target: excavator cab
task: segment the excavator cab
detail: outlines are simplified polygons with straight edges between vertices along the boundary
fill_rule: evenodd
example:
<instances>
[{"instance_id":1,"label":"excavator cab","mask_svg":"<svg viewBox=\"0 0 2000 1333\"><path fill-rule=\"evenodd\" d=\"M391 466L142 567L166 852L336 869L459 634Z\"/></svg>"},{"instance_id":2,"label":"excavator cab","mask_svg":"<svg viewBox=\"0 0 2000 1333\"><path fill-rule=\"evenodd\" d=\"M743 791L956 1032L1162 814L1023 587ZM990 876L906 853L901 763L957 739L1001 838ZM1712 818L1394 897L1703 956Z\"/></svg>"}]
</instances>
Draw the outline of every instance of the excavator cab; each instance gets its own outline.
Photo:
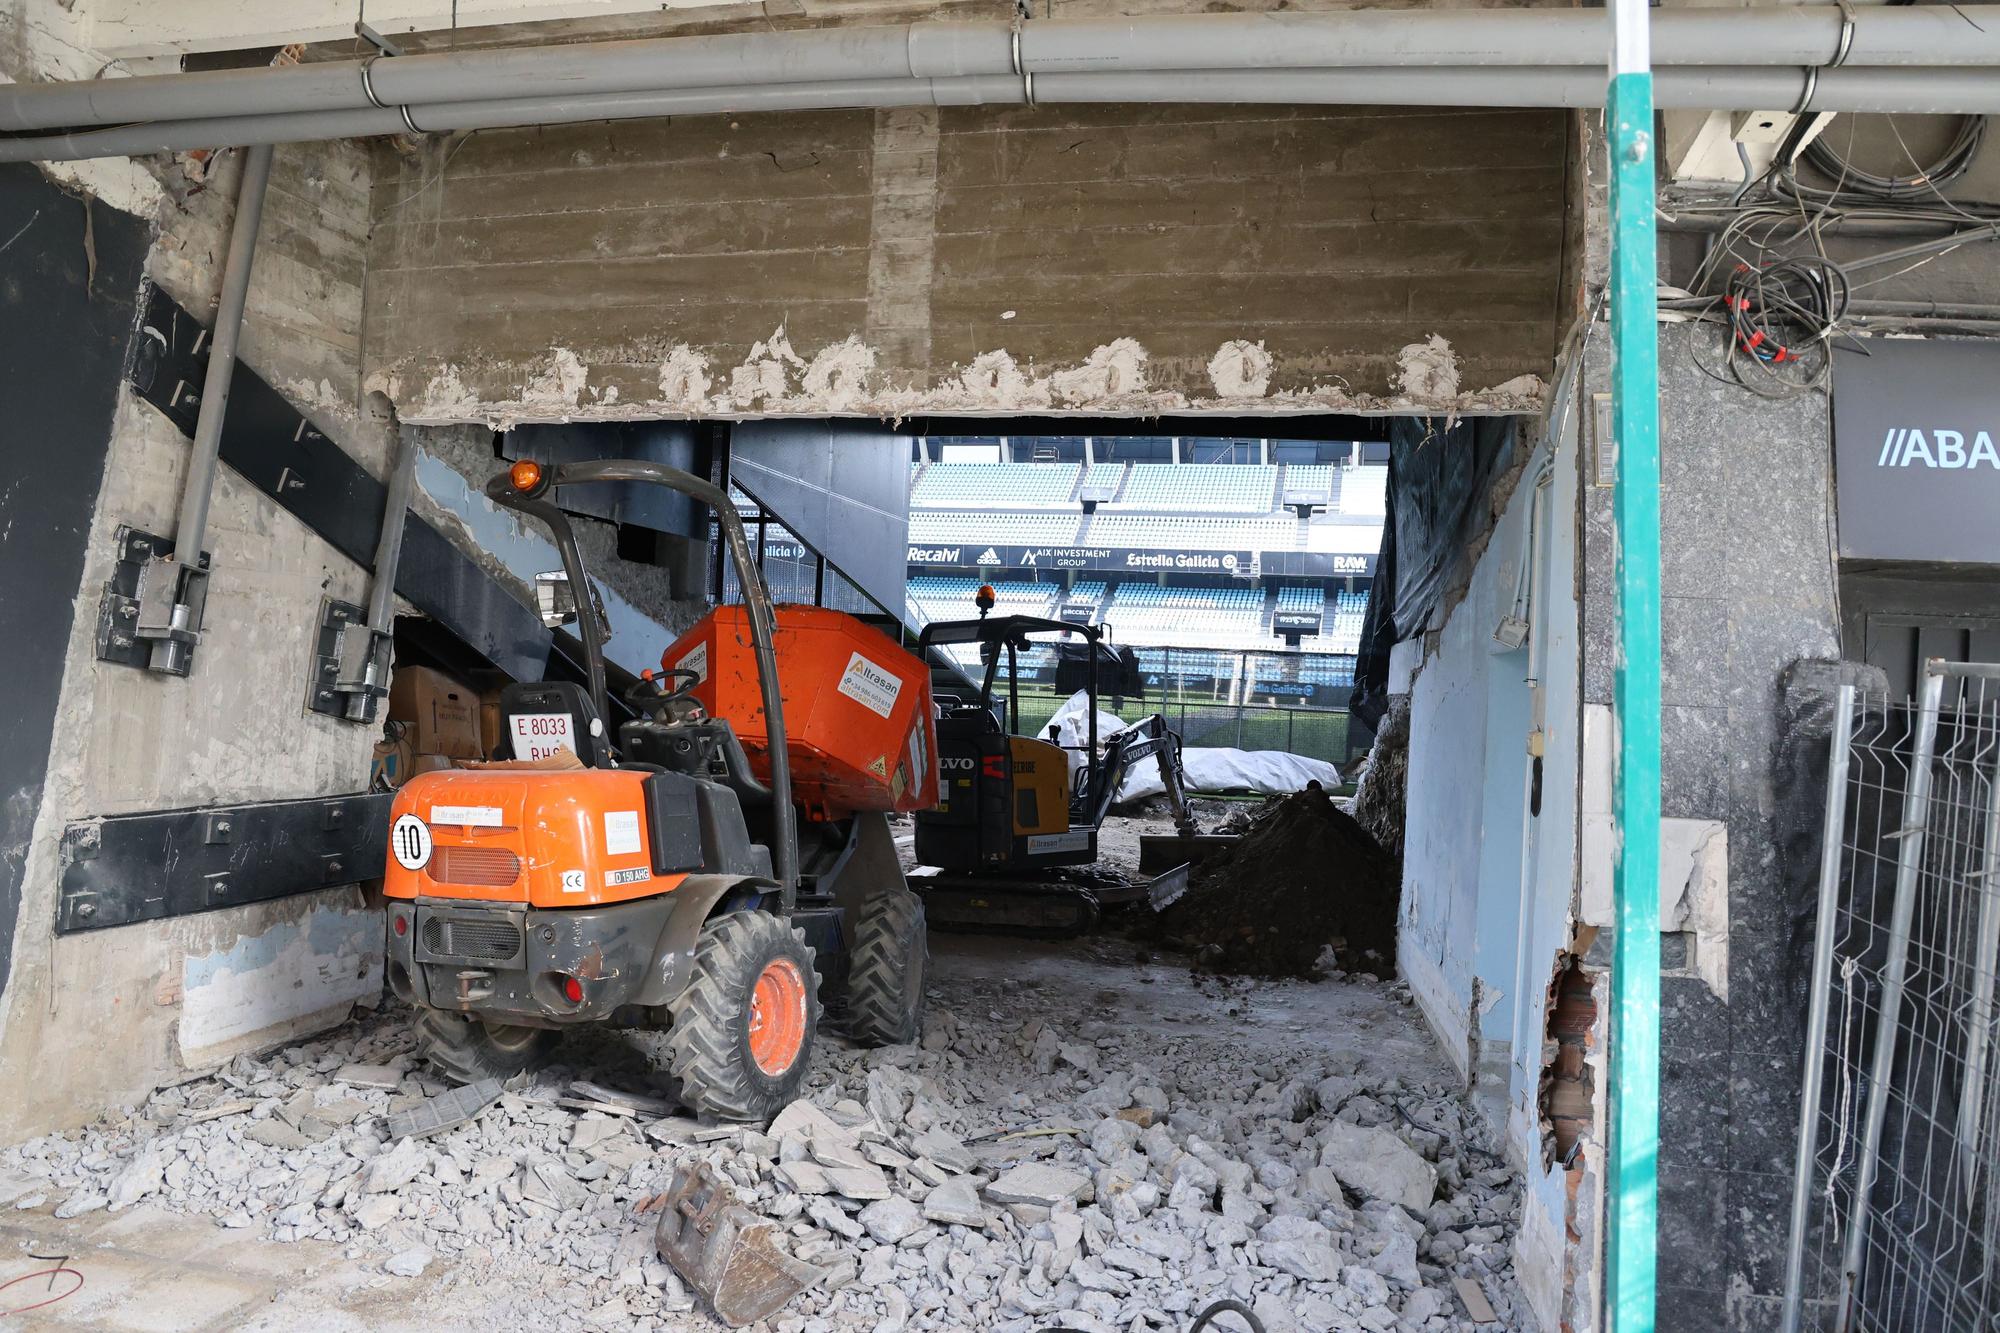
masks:
<instances>
[{"instance_id":1,"label":"excavator cab","mask_svg":"<svg viewBox=\"0 0 2000 1333\"><path fill-rule=\"evenodd\" d=\"M836 611L772 606L734 506L720 490L689 474L644 460L603 460L547 466L521 461L486 486L490 500L546 524L560 551L569 590L590 587L568 519L552 498L559 487L605 482L662 484L711 507L744 594L743 604L718 607L673 644L624 696L637 715L608 734L604 626L593 598L571 599L588 682L516 683L502 690L504 757L494 762L416 776L397 791L386 877L388 982L417 1012L421 1045L433 1066L462 1083L513 1077L537 1062L564 1029L594 1023L664 1028L670 1073L686 1105L710 1120L765 1120L796 1096L827 999L850 1037L866 1045L907 1044L918 1037L926 960L924 906L906 887L886 821L889 814L927 807L936 799L935 740L927 668L877 631Z\"/></svg>"},{"instance_id":2,"label":"excavator cab","mask_svg":"<svg viewBox=\"0 0 2000 1333\"><path fill-rule=\"evenodd\" d=\"M1093 926L1108 891L1043 872L1092 865L1099 859L1098 834L1127 774L1147 758L1157 761L1179 837L1191 841L1197 836L1183 787L1179 738L1156 713L1100 739L1097 720L1101 681L1125 679L1129 664L1106 643L1101 627L1022 615L991 615L991 589L981 588L977 619L932 622L919 635L919 652L976 644L981 678L974 689L954 698L941 695L937 725L940 784L937 808L916 813L914 851L918 863L931 869L912 878L932 918L942 924L1027 934L1071 934ZM1072 677L1080 681L1086 702L1083 743L1065 746L1056 738L1023 734L1019 682L1022 655L1050 644L1085 663ZM1185 880L1185 857L1167 873Z\"/></svg>"}]
</instances>

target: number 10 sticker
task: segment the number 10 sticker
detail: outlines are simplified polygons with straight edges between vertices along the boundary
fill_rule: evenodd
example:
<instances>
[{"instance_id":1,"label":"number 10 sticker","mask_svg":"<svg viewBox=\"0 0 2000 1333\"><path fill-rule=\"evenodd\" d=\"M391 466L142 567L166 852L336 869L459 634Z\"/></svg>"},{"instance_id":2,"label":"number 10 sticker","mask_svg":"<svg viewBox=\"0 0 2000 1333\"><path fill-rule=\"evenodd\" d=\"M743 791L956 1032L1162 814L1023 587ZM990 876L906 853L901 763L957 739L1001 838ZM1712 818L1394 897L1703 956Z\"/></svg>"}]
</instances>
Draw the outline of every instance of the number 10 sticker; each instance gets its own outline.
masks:
<instances>
[{"instance_id":1,"label":"number 10 sticker","mask_svg":"<svg viewBox=\"0 0 2000 1333\"><path fill-rule=\"evenodd\" d=\"M415 871L422 869L431 858L433 846L431 833L426 823L415 814L404 814L395 821L391 835L391 850L398 864L406 870Z\"/></svg>"}]
</instances>

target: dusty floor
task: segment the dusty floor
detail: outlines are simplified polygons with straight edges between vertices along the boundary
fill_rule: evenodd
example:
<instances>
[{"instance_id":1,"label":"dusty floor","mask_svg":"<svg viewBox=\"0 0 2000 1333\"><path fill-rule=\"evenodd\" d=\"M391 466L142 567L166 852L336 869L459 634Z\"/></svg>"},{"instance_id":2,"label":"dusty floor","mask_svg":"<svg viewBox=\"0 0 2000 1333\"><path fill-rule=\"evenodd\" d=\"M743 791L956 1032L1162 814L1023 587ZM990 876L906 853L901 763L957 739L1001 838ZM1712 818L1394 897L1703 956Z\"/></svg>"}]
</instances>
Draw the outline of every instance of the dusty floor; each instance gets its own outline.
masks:
<instances>
[{"instance_id":1,"label":"dusty floor","mask_svg":"<svg viewBox=\"0 0 2000 1333\"><path fill-rule=\"evenodd\" d=\"M1216 1295L1253 1299L1269 1330L1472 1330L1450 1280L1470 1273L1502 1316L1479 1331L1505 1329L1516 1299L1508 1263L1515 1184L1459 1118L1449 1070L1398 989L1370 981L1256 982L1201 978L1116 938L1057 943L934 935L930 1012L951 1038L893 1052L858 1052L829 1039L815 1058L814 1097L824 1105L923 1082L905 1114L938 1114L997 1174L1007 1163L988 1143L1000 1131L1026 1131L1018 1157L1089 1166L1104 1128L1076 1114L1133 1081L1122 1066L1170 1089L1177 1136L1153 1212L1104 1201L1108 1169L1063 1252L1064 1220L1026 1210L996 1210L986 1229L928 1226L899 1243L852 1239L815 1230L808 1218L842 1223L829 1198L788 1209L806 1253L838 1270L837 1288L809 1293L767 1326L779 1332L1055 1327L1181 1330ZM238 1062L229 1085L211 1080L62 1140L40 1140L0 1154L1 1317L8 1328L444 1330L532 1326L693 1330L719 1327L650 1256L651 1221L632 1208L693 1145L688 1122L610 1125L608 1142L577 1152L579 1113L532 1097L428 1143L432 1168L400 1195L368 1195L388 1216L355 1221L358 1192L300 1199L299 1153L280 1153L246 1136L274 1118L276 1078L367 1109L314 1151L389 1156L374 1113L426 1086L413 1075L396 1091L359 1094L315 1070L401 1048L402 1017L390 1012L257 1062ZM1428 1148L1443 1188L1427 1219L1360 1195L1295 1207L1291 1169L1256 1151L1331 1131L1399 1134ZM562 1162L595 1192L548 1217L517 1203L510 1222L500 1190L472 1198L490 1159L511 1173L514 1158ZM255 1170L232 1172L228 1187L152 1185L119 1211L104 1203L149 1138L203 1160L192 1180L241 1148ZM647 1039L616 1035L566 1044L561 1057L577 1072L632 1085ZM1294 1278L1276 1255L1317 1207L1349 1265ZM1189 1201L1163 1183L1201 1170L1192 1155L1225 1168ZM1126 1242L1181 1246L1188 1262L1135 1263ZM1388 1128L1335 1127L1309 1089L1351 1098L1341 1117ZM1041 1061L1023 1034L1045 1029L1076 1043ZM255 1107L196 1126L194 1114L234 1098ZM1257 1162L1256 1178L1197 1138L1196 1130ZM1282 1139L1252 1113L1294 1102ZM1392 1254L1367 1255L1399 1229L1422 1238ZM498 1211L499 1231L465 1222L468 1207ZM1216 1192L1249 1226L1207 1210ZM603 1151L629 1178L608 1189ZM776 1212L783 1191L766 1183L758 1197Z\"/></svg>"}]
</instances>

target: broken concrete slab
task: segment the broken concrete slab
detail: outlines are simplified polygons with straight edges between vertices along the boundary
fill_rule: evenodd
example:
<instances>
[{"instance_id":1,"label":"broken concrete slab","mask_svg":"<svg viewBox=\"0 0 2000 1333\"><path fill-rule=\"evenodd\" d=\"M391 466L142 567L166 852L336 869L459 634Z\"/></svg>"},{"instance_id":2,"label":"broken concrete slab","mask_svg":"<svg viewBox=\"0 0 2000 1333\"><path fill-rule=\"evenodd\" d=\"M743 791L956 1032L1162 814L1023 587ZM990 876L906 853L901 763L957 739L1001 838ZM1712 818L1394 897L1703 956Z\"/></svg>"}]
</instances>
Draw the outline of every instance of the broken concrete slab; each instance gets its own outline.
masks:
<instances>
[{"instance_id":1,"label":"broken concrete slab","mask_svg":"<svg viewBox=\"0 0 2000 1333\"><path fill-rule=\"evenodd\" d=\"M365 1193L386 1193L401 1189L422 1173L428 1164L428 1154L414 1139L406 1138L396 1142L389 1150L378 1155L369 1162L362 1187Z\"/></svg>"},{"instance_id":2,"label":"broken concrete slab","mask_svg":"<svg viewBox=\"0 0 2000 1333\"><path fill-rule=\"evenodd\" d=\"M349 1064L338 1069L332 1077L336 1081L363 1088L393 1091L401 1085L404 1076L401 1071L385 1065Z\"/></svg>"},{"instance_id":3,"label":"broken concrete slab","mask_svg":"<svg viewBox=\"0 0 2000 1333\"><path fill-rule=\"evenodd\" d=\"M831 1188L824 1169L813 1163L801 1161L779 1164L776 1168L777 1177L799 1194L820 1195L828 1193Z\"/></svg>"},{"instance_id":4,"label":"broken concrete slab","mask_svg":"<svg viewBox=\"0 0 2000 1333\"><path fill-rule=\"evenodd\" d=\"M791 1103L778 1113L765 1132L772 1137L782 1140L797 1136L809 1139L823 1135L834 1141L853 1141L851 1130L838 1123L825 1111L810 1101L801 1099Z\"/></svg>"},{"instance_id":5,"label":"broken concrete slab","mask_svg":"<svg viewBox=\"0 0 2000 1333\"><path fill-rule=\"evenodd\" d=\"M972 1181L964 1177L940 1183L925 1195L921 1208L925 1219L944 1225L983 1227L987 1222L987 1215Z\"/></svg>"},{"instance_id":6,"label":"broken concrete slab","mask_svg":"<svg viewBox=\"0 0 2000 1333\"><path fill-rule=\"evenodd\" d=\"M1038 1163L1029 1163L1013 1168L986 1187L987 1196L998 1203L1035 1205L1047 1207L1081 1198L1090 1187L1090 1177L1080 1172Z\"/></svg>"},{"instance_id":7,"label":"broken concrete slab","mask_svg":"<svg viewBox=\"0 0 2000 1333\"><path fill-rule=\"evenodd\" d=\"M574 1079L569 1085L570 1097L595 1105L599 1108L610 1113L624 1113L648 1117L663 1117L675 1114L679 1109L677 1104L665 1099L616 1089L582 1079Z\"/></svg>"},{"instance_id":8,"label":"broken concrete slab","mask_svg":"<svg viewBox=\"0 0 2000 1333\"><path fill-rule=\"evenodd\" d=\"M624 1121L611 1115L593 1111L583 1115L572 1125L567 1146L573 1150L587 1150L621 1133L624 1127Z\"/></svg>"},{"instance_id":9,"label":"broken concrete slab","mask_svg":"<svg viewBox=\"0 0 2000 1333\"><path fill-rule=\"evenodd\" d=\"M275 1117L257 1122L244 1132L244 1137L249 1141L284 1151L295 1151L307 1147L311 1140L283 1120Z\"/></svg>"},{"instance_id":10,"label":"broken concrete slab","mask_svg":"<svg viewBox=\"0 0 2000 1333\"><path fill-rule=\"evenodd\" d=\"M1321 1136L1321 1164L1332 1170L1340 1183L1366 1198L1396 1203L1419 1214L1429 1209L1437 1190L1437 1170L1388 1129L1367 1128L1337 1119L1330 1121Z\"/></svg>"},{"instance_id":11,"label":"broken concrete slab","mask_svg":"<svg viewBox=\"0 0 2000 1333\"><path fill-rule=\"evenodd\" d=\"M822 1171L831 1191L849 1199L860 1200L875 1200L889 1198L892 1192L886 1174L879 1168L866 1164L858 1168L838 1167L823 1167Z\"/></svg>"},{"instance_id":12,"label":"broken concrete slab","mask_svg":"<svg viewBox=\"0 0 2000 1333\"><path fill-rule=\"evenodd\" d=\"M925 1218L917 1204L899 1196L891 1196L870 1203L860 1211L856 1219L878 1245L893 1246L922 1228Z\"/></svg>"}]
</instances>

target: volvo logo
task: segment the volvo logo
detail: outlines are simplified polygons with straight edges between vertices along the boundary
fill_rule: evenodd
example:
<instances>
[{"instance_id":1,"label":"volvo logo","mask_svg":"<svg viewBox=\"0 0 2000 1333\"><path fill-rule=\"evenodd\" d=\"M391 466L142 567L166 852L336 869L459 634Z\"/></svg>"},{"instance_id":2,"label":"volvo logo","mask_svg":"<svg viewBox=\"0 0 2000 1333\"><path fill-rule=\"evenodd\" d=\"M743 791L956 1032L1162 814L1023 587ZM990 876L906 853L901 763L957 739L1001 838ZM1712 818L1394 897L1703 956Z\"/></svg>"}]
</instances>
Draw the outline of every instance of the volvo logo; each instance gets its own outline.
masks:
<instances>
[{"instance_id":1,"label":"volvo logo","mask_svg":"<svg viewBox=\"0 0 2000 1333\"><path fill-rule=\"evenodd\" d=\"M426 823L416 815L404 814L395 821L391 833L391 850L398 864L406 870L417 871L427 865L432 853L432 836Z\"/></svg>"}]
</instances>

